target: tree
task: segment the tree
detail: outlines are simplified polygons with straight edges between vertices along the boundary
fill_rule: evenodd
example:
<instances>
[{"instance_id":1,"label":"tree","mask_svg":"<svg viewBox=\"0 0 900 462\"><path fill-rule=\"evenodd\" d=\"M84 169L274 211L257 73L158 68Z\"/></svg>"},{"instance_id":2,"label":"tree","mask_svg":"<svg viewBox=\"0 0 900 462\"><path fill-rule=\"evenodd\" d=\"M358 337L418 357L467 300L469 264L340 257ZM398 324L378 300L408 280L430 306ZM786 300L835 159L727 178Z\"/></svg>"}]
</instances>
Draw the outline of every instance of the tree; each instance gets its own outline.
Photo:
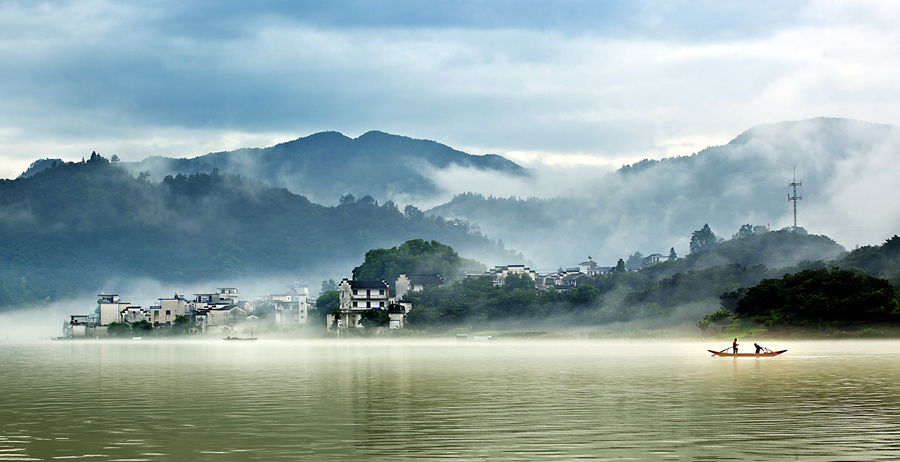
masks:
<instances>
[{"instance_id":1,"label":"tree","mask_svg":"<svg viewBox=\"0 0 900 462\"><path fill-rule=\"evenodd\" d=\"M485 266L472 260L463 259L449 246L433 240L414 239L405 242L399 246L388 249L374 249L367 252L363 264L353 269L352 274L354 280L385 281L392 285L400 274L442 274L447 281L460 273L475 270L485 270Z\"/></svg>"},{"instance_id":2,"label":"tree","mask_svg":"<svg viewBox=\"0 0 900 462\"><path fill-rule=\"evenodd\" d=\"M355 197L351 194L346 194L348 195L342 195L339 200L340 205L351 205L356 203L356 201Z\"/></svg>"},{"instance_id":3,"label":"tree","mask_svg":"<svg viewBox=\"0 0 900 462\"><path fill-rule=\"evenodd\" d=\"M536 290L535 282L529 274L523 273L513 273L507 275L503 283L503 289L508 292L511 292L517 289L530 290Z\"/></svg>"},{"instance_id":4,"label":"tree","mask_svg":"<svg viewBox=\"0 0 900 462\"><path fill-rule=\"evenodd\" d=\"M315 309L310 310L309 316L312 322L322 325L325 321L327 314L333 313L339 309L339 290L330 290L320 294L315 303Z\"/></svg>"},{"instance_id":5,"label":"tree","mask_svg":"<svg viewBox=\"0 0 900 462\"><path fill-rule=\"evenodd\" d=\"M107 327L107 334L111 337L130 337L132 334L132 327L130 324L123 322L111 322Z\"/></svg>"},{"instance_id":6,"label":"tree","mask_svg":"<svg viewBox=\"0 0 900 462\"><path fill-rule=\"evenodd\" d=\"M669 261L674 261L678 258L676 253L674 249L674 247L673 246L670 250L668 258Z\"/></svg>"},{"instance_id":7,"label":"tree","mask_svg":"<svg viewBox=\"0 0 900 462\"><path fill-rule=\"evenodd\" d=\"M139 336L148 335L153 332L154 329L152 324L146 320L142 320L131 325L132 335Z\"/></svg>"},{"instance_id":8,"label":"tree","mask_svg":"<svg viewBox=\"0 0 900 462\"><path fill-rule=\"evenodd\" d=\"M116 164L114 163L118 163L120 160L118 156L114 154L110 158L110 162Z\"/></svg>"},{"instance_id":9,"label":"tree","mask_svg":"<svg viewBox=\"0 0 900 462\"><path fill-rule=\"evenodd\" d=\"M424 216L424 212L412 205L407 205L404 209L404 217L409 220L421 220Z\"/></svg>"},{"instance_id":10,"label":"tree","mask_svg":"<svg viewBox=\"0 0 900 462\"><path fill-rule=\"evenodd\" d=\"M190 320L186 316L182 315L177 315L174 320L171 327L170 332L171 335L185 335L189 333L190 328L192 324Z\"/></svg>"},{"instance_id":11,"label":"tree","mask_svg":"<svg viewBox=\"0 0 900 462\"><path fill-rule=\"evenodd\" d=\"M636 251L635 253L629 256L625 263L625 267L630 271L639 270L643 265L643 256L640 251Z\"/></svg>"},{"instance_id":12,"label":"tree","mask_svg":"<svg viewBox=\"0 0 900 462\"><path fill-rule=\"evenodd\" d=\"M330 291L338 291L338 284L334 279L322 280L320 294L324 294Z\"/></svg>"},{"instance_id":13,"label":"tree","mask_svg":"<svg viewBox=\"0 0 900 462\"><path fill-rule=\"evenodd\" d=\"M704 226L699 230L692 233L690 244L690 249L691 253L700 252L698 251L714 248L717 243L717 239L715 235L711 230L708 224L704 224Z\"/></svg>"},{"instance_id":14,"label":"tree","mask_svg":"<svg viewBox=\"0 0 900 462\"><path fill-rule=\"evenodd\" d=\"M386 310L380 309L371 309L371 310L362 311L359 323L368 329L379 327L387 327L389 324L389 316Z\"/></svg>"},{"instance_id":15,"label":"tree","mask_svg":"<svg viewBox=\"0 0 900 462\"><path fill-rule=\"evenodd\" d=\"M617 263L613 271L618 272L625 272L627 271L626 266L624 260L620 258Z\"/></svg>"},{"instance_id":16,"label":"tree","mask_svg":"<svg viewBox=\"0 0 900 462\"><path fill-rule=\"evenodd\" d=\"M583 306L592 304L599 299L600 293L599 289L588 284L579 284L571 293L568 300L574 305L579 305Z\"/></svg>"},{"instance_id":17,"label":"tree","mask_svg":"<svg viewBox=\"0 0 900 462\"><path fill-rule=\"evenodd\" d=\"M731 238L738 239L746 237L754 234L753 226L749 224L745 224L740 227L738 232Z\"/></svg>"}]
</instances>

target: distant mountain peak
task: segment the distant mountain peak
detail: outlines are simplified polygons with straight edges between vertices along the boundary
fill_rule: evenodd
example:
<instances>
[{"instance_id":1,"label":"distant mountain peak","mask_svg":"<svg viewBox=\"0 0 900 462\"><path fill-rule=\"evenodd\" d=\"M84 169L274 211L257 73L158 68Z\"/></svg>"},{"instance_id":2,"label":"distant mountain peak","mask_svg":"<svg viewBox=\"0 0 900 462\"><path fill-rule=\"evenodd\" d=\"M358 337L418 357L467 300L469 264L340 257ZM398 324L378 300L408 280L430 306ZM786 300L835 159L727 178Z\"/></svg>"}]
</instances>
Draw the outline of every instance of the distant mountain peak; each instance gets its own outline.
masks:
<instances>
[{"instance_id":1,"label":"distant mountain peak","mask_svg":"<svg viewBox=\"0 0 900 462\"><path fill-rule=\"evenodd\" d=\"M335 203L341 196L349 193L361 197L370 195L379 200L389 200L396 196L408 199L415 197L426 199L441 192L429 174L430 169L441 170L454 165L507 175L528 175L527 170L513 162L495 154L471 155L435 141L419 139L373 130L352 139L337 131L320 132L266 148L255 148L213 153L191 159L148 158L137 164L126 165L133 173L149 171L154 179L158 180L168 175L202 173L214 170L257 179L273 186L283 187L321 203Z\"/></svg>"}]
</instances>

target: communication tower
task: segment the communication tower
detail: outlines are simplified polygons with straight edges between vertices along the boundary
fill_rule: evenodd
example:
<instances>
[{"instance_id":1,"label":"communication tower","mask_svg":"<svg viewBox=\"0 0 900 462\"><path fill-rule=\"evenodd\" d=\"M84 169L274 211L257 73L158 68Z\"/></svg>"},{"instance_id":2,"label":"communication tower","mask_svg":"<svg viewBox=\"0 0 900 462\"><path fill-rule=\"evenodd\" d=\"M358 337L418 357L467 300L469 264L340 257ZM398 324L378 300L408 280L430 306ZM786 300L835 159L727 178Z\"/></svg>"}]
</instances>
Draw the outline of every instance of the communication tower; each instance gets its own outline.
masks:
<instances>
[{"instance_id":1,"label":"communication tower","mask_svg":"<svg viewBox=\"0 0 900 462\"><path fill-rule=\"evenodd\" d=\"M793 181L789 183L789 187L793 189L792 190L793 194L788 193L788 201L793 201L794 223L792 231L796 233L797 227L797 201L802 200L802 196L798 195L797 188L802 186L802 183L796 179L796 169L794 166L794 174Z\"/></svg>"}]
</instances>

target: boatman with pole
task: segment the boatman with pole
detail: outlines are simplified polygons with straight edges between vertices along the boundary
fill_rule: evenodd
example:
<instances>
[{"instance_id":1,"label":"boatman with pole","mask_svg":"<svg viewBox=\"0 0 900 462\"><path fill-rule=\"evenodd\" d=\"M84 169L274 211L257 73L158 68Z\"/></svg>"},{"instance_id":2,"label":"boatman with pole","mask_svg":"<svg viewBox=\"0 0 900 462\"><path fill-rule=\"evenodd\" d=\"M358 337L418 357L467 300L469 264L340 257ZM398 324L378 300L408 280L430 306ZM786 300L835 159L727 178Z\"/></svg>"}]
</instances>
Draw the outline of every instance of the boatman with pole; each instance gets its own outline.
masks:
<instances>
[{"instance_id":1,"label":"boatman with pole","mask_svg":"<svg viewBox=\"0 0 900 462\"><path fill-rule=\"evenodd\" d=\"M733 346L732 346L734 355L735 354L738 354L738 345L737 338L735 338L733 342Z\"/></svg>"}]
</instances>

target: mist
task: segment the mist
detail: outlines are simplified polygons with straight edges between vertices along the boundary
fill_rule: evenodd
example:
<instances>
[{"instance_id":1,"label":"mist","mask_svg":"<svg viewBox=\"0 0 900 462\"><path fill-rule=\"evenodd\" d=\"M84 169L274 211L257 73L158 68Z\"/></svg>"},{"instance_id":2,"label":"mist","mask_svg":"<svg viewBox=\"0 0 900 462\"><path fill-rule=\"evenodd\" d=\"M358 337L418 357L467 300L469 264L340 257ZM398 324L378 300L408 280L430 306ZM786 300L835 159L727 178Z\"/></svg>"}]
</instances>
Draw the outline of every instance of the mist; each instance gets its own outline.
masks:
<instances>
[{"instance_id":1,"label":"mist","mask_svg":"<svg viewBox=\"0 0 900 462\"><path fill-rule=\"evenodd\" d=\"M847 248L878 243L896 233L900 220L900 208L889 199L900 192L900 183L890 180L900 174L900 166L891 160L900 147L900 131L897 127L840 119L816 119L763 125L748 130L726 145L708 148L698 153L659 160L646 160L614 172L592 166L531 168L529 178L497 177L459 169L444 169L430 174L446 193L463 189L486 196L451 201L431 209L429 213L464 219L477 224L482 232L492 237L501 237L506 245L522 252L540 268L569 267L591 256L606 267L636 251L666 255L672 247L680 257L687 254L691 234L708 223L716 235L727 239L744 224L763 225L775 230L793 225L793 204L786 200L795 169L802 199L798 204L798 224L812 234L828 235Z\"/></svg>"}]
</instances>

